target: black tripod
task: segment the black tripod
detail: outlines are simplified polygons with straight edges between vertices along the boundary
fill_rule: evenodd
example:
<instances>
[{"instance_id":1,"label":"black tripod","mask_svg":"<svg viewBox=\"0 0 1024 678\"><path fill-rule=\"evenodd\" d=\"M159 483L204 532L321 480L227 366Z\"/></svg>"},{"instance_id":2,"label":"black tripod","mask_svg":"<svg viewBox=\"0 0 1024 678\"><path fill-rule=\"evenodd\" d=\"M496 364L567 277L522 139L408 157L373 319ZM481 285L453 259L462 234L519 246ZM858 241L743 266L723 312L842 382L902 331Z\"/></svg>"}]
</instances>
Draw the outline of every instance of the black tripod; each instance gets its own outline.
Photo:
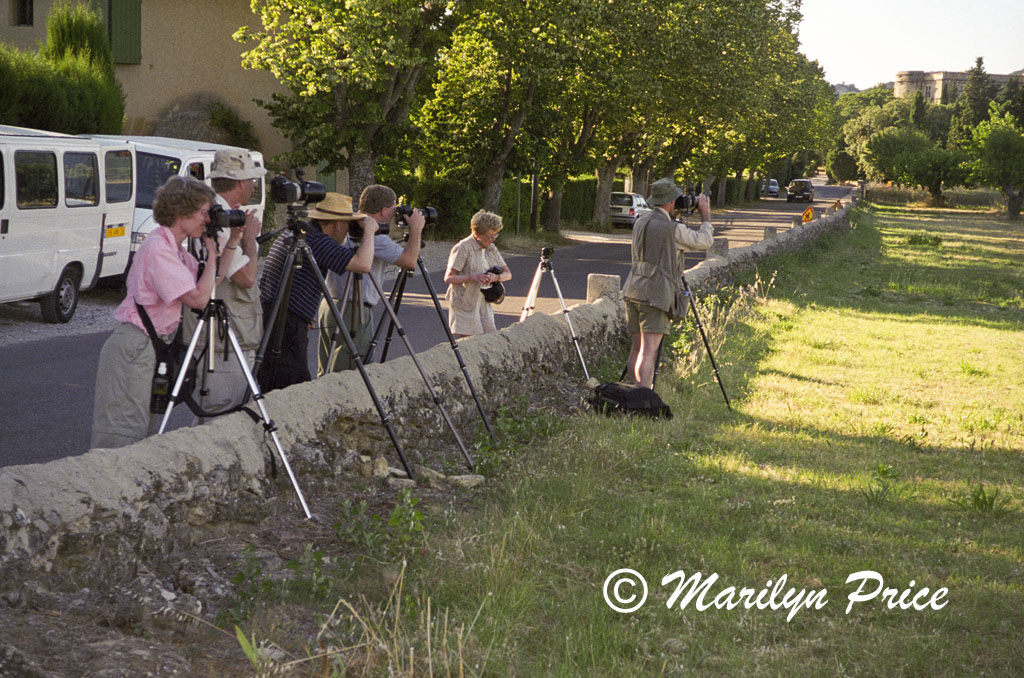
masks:
<instances>
[{"instance_id":1,"label":"black tripod","mask_svg":"<svg viewBox=\"0 0 1024 678\"><path fill-rule=\"evenodd\" d=\"M263 401L264 397L245 359L244 353L230 324L226 307L223 301L216 298L216 285L214 287L211 298L201 313L191 338L179 373L169 397L169 402L164 414L158 431L158 435L163 433L167 425L171 412L177 401L190 369L196 369L191 360L205 326L209 328L206 349L209 353L208 372L214 372L214 345L213 341L216 329L229 341L225 346L225 352L229 346L246 379L265 431L269 434L286 470L307 519L312 519L312 515L286 455L277 436L277 427L269 417ZM212 413L202 412L188 394L184 399L198 416L208 416L227 413ZM248 399L243 396L243 403Z\"/></svg>"},{"instance_id":2,"label":"black tripod","mask_svg":"<svg viewBox=\"0 0 1024 678\"><path fill-rule=\"evenodd\" d=\"M496 441L496 437L491 426L481 401L478 395L456 340L444 316L444 312L435 289L421 257L418 257L417 263L438 316L470 391L482 420L491 438ZM386 339L382 351L380 361L386 360L396 323L388 317L382 317L376 328L364 359L368 362L373 362L375 350L386 323L387 327ZM415 274L412 269L404 269L398 274L388 300L396 314L400 308L407 282Z\"/></svg>"},{"instance_id":3,"label":"black tripod","mask_svg":"<svg viewBox=\"0 0 1024 678\"><path fill-rule=\"evenodd\" d=\"M265 333L255 359L255 369L259 369L272 340L274 353L279 356L284 331L287 302L290 296L295 270L305 265L309 266L336 323L337 329L335 336L342 338L348 351L354 358L356 367L367 389L376 410L409 478L414 478L414 474L406 458L388 417L367 373L338 307L330 293L323 275L306 240L306 230L309 226L298 217L305 216L305 210L300 207L290 206L287 226L267 236L261 236L264 240L277 235L285 230L290 230L291 234L277 292L265 323ZM471 470L473 463L446 410L427 379L410 346L409 352L423 377L429 393L440 410L446 423L453 434ZM379 286L372 275L366 274L381 294ZM389 303L385 305L389 313L394 313ZM399 332L404 337L404 329Z\"/></svg>"},{"instance_id":4,"label":"black tripod","mask_svg":"<svg viewBox=\"0 0 1024 678\"><path fill-rule=\"evenodd\" d=\"M682 278L683 289L693 313L694 319L709 357L713 370L714 374L722 392L727 408L731 410L731 405L719 372L718 366L712 351L703 326L697 307L696 298L691 291L689 287L684 274ZM656 362L655 373L655 377L658 369L658 364ZM660 345L659 347L659 363L660 361Z\"/></svg>"},{"instance_id":5,"label":"black tripod","mask_svg":"<svg viewBox=\"0 0 1024 678\"><path fill-rule=\"evenodd\" d=\"M550 260L555 249L545 246L541 251L540 260L530 287L519 322L523 322L534 312L542 276L544 272L550 273L564 315L567 321L574 344L584 372L585 377L588 381L590 377L581 349L579 340L572 323L571 318Z\"/></svg>"},{"instance_id":6,"label":"black tripod","mask_svg":"<svg viewBox=\"0 0 1024 678\"><path fill-rule=\"evenodd\" d=\"M705 332L704 327L697 308L696 299L689 287L684 274L682 280L684 294L687 298L687 302L693 313L695 323L698 329L712 365L714 373L726 402L727 408L731 410L731 405L719 372L718 367ZM664 342L664 335L658 345L652 380L652 387L656 383L660 370L661 359ZM623 370L620 380L625 378L630 367L628 364Z\"/></svg>"}]
</instances>

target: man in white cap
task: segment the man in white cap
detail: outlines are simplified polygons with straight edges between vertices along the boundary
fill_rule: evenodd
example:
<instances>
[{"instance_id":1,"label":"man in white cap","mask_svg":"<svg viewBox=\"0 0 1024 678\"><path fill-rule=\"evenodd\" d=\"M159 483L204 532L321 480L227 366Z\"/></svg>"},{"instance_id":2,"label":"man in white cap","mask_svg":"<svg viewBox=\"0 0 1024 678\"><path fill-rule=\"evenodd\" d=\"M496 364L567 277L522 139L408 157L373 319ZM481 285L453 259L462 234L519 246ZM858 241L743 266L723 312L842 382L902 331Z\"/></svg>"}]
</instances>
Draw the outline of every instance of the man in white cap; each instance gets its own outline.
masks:
<instances>
[{"instance_id":1,"label":"man in white cap","mask_svg":"<svg viewBox=\"0 0 1024 678\"><path fill-rule=\"evenodd\" d=\"M262 225L254 209L247 209L240 242L236 245L229 242L230 229L222 228L217 239L222 253L226 250L236 250L227 271L220 272L224 277L216 288L216 298L224 301L230 325L236 335L248 366L252 368L263 330L262 310L257 282L258 248L256 237L261 233ZM215 372L208 372L209 360L204 356L197 374L195 398L205 412L221 412L239 405L248 388L244 373L229 349L228 359L224 360L224 344L227 338L215 333ZM255 162L249 153L240 149L222 149L215 153L209 177L216 195L216 204L227 210L239 210L248 205L258 179L265 175L266 170ZM195 325L195 314L186 313L186 331L191 332ZM197 423L204 423L206 418L198 418Z\"/></svg>"},{"instance_id":2,"label":"man in white cap","mask_svg":"<svg viewBox=\"0 0 1024 678\"><path fill-rule=\"evenodd\" d=\"M647 202L654 207L636 220L633 230L631 254L632 264L622 291L626 302L627 326L633 340L627 366L630 381L652 389L655 364L663 336L671 331L671 320L684 318L687 308L682 286L683 270L681 252L687 250L707 250L713 243L713 228L710 222L710 209L708 197L702 193L698 198L697 207L702 219L700 230L695 231L671 218L676 199L685 193L668 177L653 182Z\"/></svg>"}]
</instances>

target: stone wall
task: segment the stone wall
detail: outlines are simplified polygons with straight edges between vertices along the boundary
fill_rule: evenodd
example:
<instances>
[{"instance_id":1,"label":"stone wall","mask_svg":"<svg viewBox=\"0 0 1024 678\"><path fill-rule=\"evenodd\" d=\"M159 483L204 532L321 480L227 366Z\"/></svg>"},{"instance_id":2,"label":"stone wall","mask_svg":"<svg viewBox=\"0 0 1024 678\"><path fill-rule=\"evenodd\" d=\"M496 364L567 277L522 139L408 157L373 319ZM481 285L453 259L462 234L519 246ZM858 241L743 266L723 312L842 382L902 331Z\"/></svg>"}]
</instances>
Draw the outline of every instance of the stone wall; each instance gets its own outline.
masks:
<instances>
[{"instance_id":1,"label":"stone wall","mask_svg":"<svg viewBox=\"0 0 1024 678\"><path fill-rule=\"evenodd\" d=\"M121 579L140 560L189 545L196 528L241 521L257 521L270 502L283 503L303 520L286 474L270 478L268 458L277 452L262 424L239 412L201 427L180 429L116 450L97 449L46 464L0 468L0 572L8 585L51 570L74 571L88 581ZM268 394L264 402L304 493L311 498L332 492L332 479L349 467L354 454L385 455L393 467L401 465L359 373L346 371ZM582 373L567 324L562 317L538 314L499 333L459 341L460 351L489 416L523 392L582 380ZM409 461L433 467L461 465L461 454L410 357L368 366L368 373ZM823 231L849 226L849 205L838 213L799 226L757 244L709 258L686 274L691 288L701 293L729 283L736 273L777 252L799 249ZM464 441L479 425L480 417L450 345L442 344L418 354L419 361ZM572 309L573 322L585 356L604 355L619 349L625 340L624 306L616 294Z\"/></svg>"}]
</instances>

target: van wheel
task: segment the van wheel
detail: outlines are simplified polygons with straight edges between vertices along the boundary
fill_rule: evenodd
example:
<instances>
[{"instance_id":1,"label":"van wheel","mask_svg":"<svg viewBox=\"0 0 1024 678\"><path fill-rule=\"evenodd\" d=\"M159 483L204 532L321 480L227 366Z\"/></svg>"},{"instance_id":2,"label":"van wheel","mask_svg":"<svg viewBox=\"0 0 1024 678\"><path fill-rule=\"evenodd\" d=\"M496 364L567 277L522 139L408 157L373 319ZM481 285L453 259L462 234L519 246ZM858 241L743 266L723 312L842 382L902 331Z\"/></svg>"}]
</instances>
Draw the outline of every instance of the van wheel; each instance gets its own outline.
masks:
<instances>
[{"instance_id":1,"label":"van wheel","mask_svg":"<svg viewBox=\"0 0 1024 678\"><path fill-rule=\"evenodd\" d=\"M73 316L76 309L79 297L80 279L80 273L70 266L63 269L53 292L46 295L39 300L42 316L45 322L52 323L67 323Z\"/></svg>"}]
</instances>

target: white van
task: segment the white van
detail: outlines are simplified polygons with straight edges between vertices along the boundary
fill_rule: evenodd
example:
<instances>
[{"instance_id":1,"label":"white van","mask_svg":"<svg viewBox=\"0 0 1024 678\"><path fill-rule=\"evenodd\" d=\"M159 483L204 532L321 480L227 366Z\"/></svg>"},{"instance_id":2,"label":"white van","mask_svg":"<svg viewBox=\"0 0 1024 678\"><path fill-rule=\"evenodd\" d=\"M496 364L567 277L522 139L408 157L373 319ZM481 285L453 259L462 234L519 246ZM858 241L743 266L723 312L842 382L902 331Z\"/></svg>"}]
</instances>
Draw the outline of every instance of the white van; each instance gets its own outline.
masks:
<instances>
[{"instance_id":1,"label":"white van","mask_svg":"<svg viewBox=\"0 0 1024 678\"><path fill-rule=\"evenodd\" d=\"M91 289L101 276L122 273L128 264L135 192L135 148L55 133L0 125L0 303L38 298L43 318L48 322L66 323L73 317L81 289Z\"/></svg>"},{"instance_id":2,"label":"white van","mask_svg":"<svg viewBox=\"0 0 1024 678\"><path fill-rule=\"evenodd\" d=\"M171 175L191 176L210 183L209 176L215 152L222 149L230 149L248 152L258 166L264 166L263 156L259 152L232 146L205 142L164 137L116 135L81 135L88 138L108 143L123 143L134 148L137 162L135 210L131 232L131 249L133 253L149 233L157 226L152 216L152 207L156 191ZM255 209L258 217L262 222L265 204L265 191L262 179L257 179L250 203L245 209Z\"/></svg>"}]
</instances>

